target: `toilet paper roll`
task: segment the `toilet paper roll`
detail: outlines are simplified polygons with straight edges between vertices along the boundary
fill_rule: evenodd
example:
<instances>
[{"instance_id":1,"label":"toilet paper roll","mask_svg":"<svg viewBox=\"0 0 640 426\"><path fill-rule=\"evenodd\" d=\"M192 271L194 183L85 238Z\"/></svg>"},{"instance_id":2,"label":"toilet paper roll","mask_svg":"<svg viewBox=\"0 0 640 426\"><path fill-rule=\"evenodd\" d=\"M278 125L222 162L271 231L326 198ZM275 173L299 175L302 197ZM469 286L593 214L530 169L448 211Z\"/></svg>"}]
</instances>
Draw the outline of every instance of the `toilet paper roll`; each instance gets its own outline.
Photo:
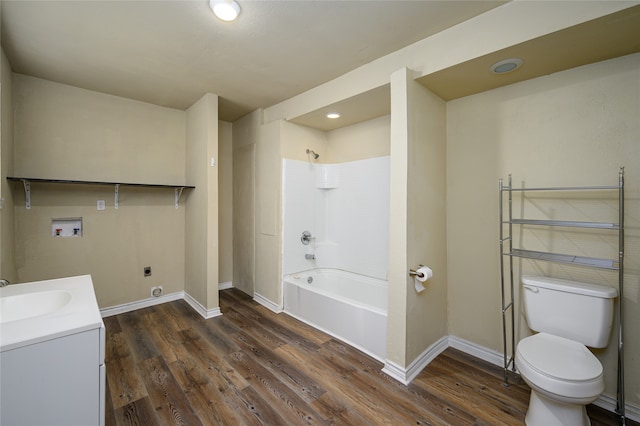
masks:
<instances>
[{"instance_id":1,"label":"toilet paper roll","mask_svg":"<svg viewBox=\"0 0 640 426\"><path fill-rule=\"evenodd\" d=\"M423 266L417 269L417 273L414 278L415 291L419 293L425 290L423 283L425 282L433 276L433 271L429 267Z\"/></svg>"}]
</instances>

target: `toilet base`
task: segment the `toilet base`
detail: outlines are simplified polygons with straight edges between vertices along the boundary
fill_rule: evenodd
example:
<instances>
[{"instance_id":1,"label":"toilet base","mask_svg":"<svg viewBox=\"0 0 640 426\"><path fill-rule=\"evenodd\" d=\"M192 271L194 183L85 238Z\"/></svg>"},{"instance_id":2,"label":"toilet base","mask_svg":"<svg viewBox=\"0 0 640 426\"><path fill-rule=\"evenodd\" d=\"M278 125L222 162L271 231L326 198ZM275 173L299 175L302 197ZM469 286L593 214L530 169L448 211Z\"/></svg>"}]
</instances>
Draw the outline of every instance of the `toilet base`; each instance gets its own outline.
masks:
<instances>
[{"instance_id":1,"label":"toilet base","mask_svg":"<svg viewBox=\"0 0 640 426\"><path fill-rule=\"evenodd\" d=\"M526 426L590 426L591 424L584 405L568 404L553 400L532 390L528 409L526 415L525 420Z\"/></svg>"}]
</instances>

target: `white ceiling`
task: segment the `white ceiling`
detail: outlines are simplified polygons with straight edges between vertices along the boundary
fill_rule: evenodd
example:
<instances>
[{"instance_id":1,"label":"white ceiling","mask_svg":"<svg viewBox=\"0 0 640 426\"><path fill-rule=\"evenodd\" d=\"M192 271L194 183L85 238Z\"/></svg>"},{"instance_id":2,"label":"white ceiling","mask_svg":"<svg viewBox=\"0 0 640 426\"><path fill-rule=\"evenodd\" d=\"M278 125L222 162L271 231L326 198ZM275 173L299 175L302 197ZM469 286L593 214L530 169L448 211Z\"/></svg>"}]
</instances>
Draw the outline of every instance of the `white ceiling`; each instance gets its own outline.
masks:
<instances>
[{"instance_id":1,"label":"white ceiling","mask_svg":"<svg viewBox=\"0 0 640 426\"><path fill-rule=\"evenodd\" d=\"M0 4L2 45L15 72L92 90L179 109L186 109L207 92L219 95L219 118L230 122L257 108L270 106L339 76L364 64L501 5L506 1L363 0L357 1L266 0L256 1L238 0L242 11L237 22L225 23L216 19L208 8L208 0L145 0L133 1L111 0L42 1L2 0Z\"/></svg>"}]
</instances>

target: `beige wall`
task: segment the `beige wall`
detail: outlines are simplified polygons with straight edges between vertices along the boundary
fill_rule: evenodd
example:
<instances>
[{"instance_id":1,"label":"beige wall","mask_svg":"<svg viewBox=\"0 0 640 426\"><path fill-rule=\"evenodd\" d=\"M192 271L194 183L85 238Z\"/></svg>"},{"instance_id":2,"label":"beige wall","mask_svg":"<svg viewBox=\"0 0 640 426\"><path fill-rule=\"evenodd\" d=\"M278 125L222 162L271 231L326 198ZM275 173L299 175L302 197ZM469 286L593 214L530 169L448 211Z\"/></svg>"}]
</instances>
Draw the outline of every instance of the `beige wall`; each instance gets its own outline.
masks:
<instances>
[{"instance_id":1,"label":"beige wall","mask_svg":"<svg viewBox=\"0 0 640 426\"><path fill-rule=\"evenodd\" d=\"M172 189L159 189L120 187L119 208L114 210L114 187L68 186L33 183L31 190L32 209L25 209L24 192L20 184L14 184L16 265L20 282L83 274L92 274L99 306L107 307L149 298L151 286L162 285L166 294L184 290L184 243L185 209L184 200L179 209L174 209L174 194ZM184 112L89 91L14 73L14 173L19 176L51 178L172 184L184 184L184 161L185 141ZM82 238L52 238L51 233L51 218L65 218L82 216L84 229ZM106 211L96 211L96 202L99 198L106 201ZM152 266L152 277L143 277L144 266Z\"/></svg>"},{"instance_id":2,"label":"beige wall","mask_svg":"<svg viewBox=\"0 0 640 426\"><path fill-rule=\"evenodd\" d=\"M186 182L197 187L187 195L186 208L185 258L186 262L185 291L207 310L218 308L218 295L219 277L218 262L219 258L218 241L218 189L218 166L211 164L211 158L218 159L218 96L210 94L206 94L186 111Z\"/></svg>"},{"instance_id":3,"label":"beige wall","mask_svg":"<svg viewBox=\"0 0 640 426\"><path fill-rule=\"evenodd\" d=\"M331 131L327 132L326 162L333 163L346 162L390 155L390 116L388 115L360 123Z\"/></svg>"},{"instance_id":4,"label":"beige wall","mask_svg":"<svg viewBox=\"0 0 640 426\"><path fill-rule=\"evenodd\" d=\"M525 186L616 185L618 166L625 166L625 315L626 394L628 403L640 407L640 257L640 168L640 53L575 69L449 102L447 106L447 147L449 314L449 330L451 334L497 351L502 351L501 334L498 241L498 178L512 172L515 186ZM527 214L545 214L570 219L578 214L583 221L593 215L608 214L616 222L617 207L615 200L600 203L595 195L589 195L587 207L579 207L563 199L547 200L532 198L524 207ZM521 234L524 242L562 250L585 250L589 247L616 256L617 241L591 232L587 239L571 241L576 233L559 231L532 242L529 234ZM591 269L522 261L515 263L527 273L545 274L616 286L616 274ZM616 347L615 338L607 350L595 351L605 366L606 394L615 397ZM518 318L518 339L528 334L523 319Z\"/></svg>"},{"instance_id":5,"label":"beige wall","mask_svg":"<svg viewBox=\"0 0 640 426\"><path fill-rule=\"evenodd\" d=\"M6 181L6 177L13 175L13 104L12 73L11 66L3 50L0 47L0 96L1 100L0 107L0 212L0 277L13 282L18 280L17 273L15 268L14 223L13 195L10 189L10 184Z\"/></svg>"},{"instance_id":6,"label":"beige wall","mask_svg":"<svg viewBox=\"0 0 640 426\"><path fill-rule=\"evenodd\" d=\"M284 121L282 127L282 157L286 159L291 159L301 161L310 161L310 155L305 153L307 149L313 150L321 156L314 161L318 163L330 162L327 158L327 132L300 125L295 123Z\"/></svg>"},{"instance_id":7,"label":"beige wall","mask_svg":"<svg viewBox=\"0 0 640 426\"><path fill-rule=\"evenodd\" d=\"M315 162L322 163L336 163L353 161L390 155L390 115L374 119L330 131L319 130L289 122L283 122L282 153L283 158L301 161L308 161L309 157L305 149L310 149L321 155Z\"/></svg>"},{"instance_id":8,"label":"beige wall","mask_svg":"<svg viewBox=\"0 0 640 426\"><path fill-rule=\"evenodd\" d=\"M218 157L216 161L218 166L219 190L219 209L218 213L219 219L219 283L223 283L232 282L233 278L233 149L232 140L233 126L231 123L219 121L219 135L218 139L219 145Z\"/></svg>"},{"instance_id":9,"label":"beige wall","mask_svg":"<svg viewBox=\"0 0 640 426\"><path fill-rule=\"evenodd\" d=\"M19 74L14 74L15 136L15 173L31 177L171 184L183 182L185 173L184 112L68 86Z\"/></svg>"}]
</instances>

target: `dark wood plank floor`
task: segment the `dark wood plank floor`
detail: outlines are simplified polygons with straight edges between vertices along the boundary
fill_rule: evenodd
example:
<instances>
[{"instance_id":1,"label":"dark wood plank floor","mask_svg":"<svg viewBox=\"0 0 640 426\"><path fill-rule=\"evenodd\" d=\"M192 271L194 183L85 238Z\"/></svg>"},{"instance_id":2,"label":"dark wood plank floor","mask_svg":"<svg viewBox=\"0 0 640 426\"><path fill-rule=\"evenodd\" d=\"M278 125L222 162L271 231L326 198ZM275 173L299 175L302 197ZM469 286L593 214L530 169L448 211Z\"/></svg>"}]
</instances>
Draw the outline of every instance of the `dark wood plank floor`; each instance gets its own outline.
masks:
<instances>
[{"instance_id":1,"label":"dark wood plank floor","mask_svg":"<svg viewBox=\"0 0 640 426\"><path fill-rule=\"evenodd\" d=\"M440 355L407 387L381 373L382 364L345 344L284 314L277 315L254 302L242 292L230 288L219 293L223 316L204 320L182 300L106 318L107 338L107 390L106 425L294 425L310 424L365 425L522 425L530 393L526 385L518 383L502 387L502 369L450 348ZM589 411L594 426L617 424L615 414L590 406Z\"/></svg>"}]
</instances>

